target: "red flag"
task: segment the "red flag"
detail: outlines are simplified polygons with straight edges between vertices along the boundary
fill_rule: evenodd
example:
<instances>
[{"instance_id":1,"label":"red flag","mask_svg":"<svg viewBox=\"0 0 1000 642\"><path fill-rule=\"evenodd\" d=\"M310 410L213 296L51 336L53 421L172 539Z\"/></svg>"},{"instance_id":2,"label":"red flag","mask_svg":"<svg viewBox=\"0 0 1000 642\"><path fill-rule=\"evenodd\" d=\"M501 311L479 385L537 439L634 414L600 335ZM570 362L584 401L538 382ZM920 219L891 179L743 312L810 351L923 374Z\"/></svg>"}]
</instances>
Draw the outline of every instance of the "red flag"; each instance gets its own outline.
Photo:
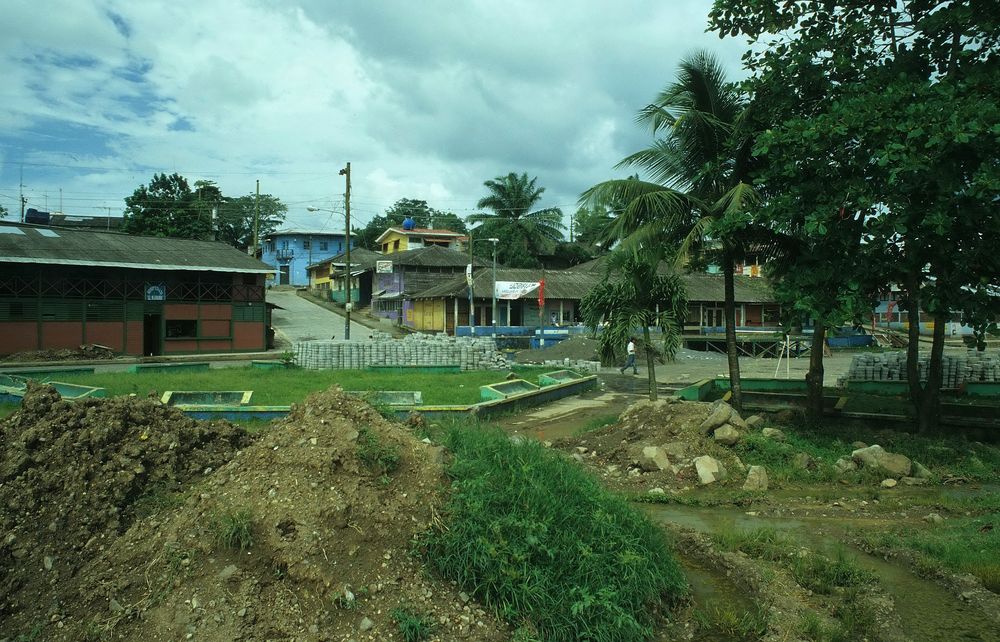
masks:
<instances>
[{"instance_id":1,"label":"red flag","mask_svg":"<svg viewBox=\"0 0 1000 642\"><path fill-rule=\"evenodd\" d=\"M544 278L540 280L539 285L538 301L539 307L544 306L545 302L544 293L545 283Z\"/></svg>"}]
</instances>

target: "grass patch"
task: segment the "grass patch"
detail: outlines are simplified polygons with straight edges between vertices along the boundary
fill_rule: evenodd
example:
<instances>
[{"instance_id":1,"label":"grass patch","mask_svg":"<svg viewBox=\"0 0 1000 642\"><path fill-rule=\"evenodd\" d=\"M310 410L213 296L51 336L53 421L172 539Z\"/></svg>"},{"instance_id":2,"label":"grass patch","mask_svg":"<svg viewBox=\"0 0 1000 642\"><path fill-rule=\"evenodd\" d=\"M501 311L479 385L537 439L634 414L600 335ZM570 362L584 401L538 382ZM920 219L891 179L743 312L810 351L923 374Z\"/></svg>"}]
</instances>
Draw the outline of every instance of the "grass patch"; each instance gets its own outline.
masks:
<instances>
[{"instance_id":1,"label":"grass patch","mask_svg":"<svg viewBox=\"0 0 1000 642\"><path fill-rule=\"evenodd\" d=\"M832 594L836 588L852 588L875 584L878 580L877 575L860 567L854 559L849 557L843 548L839 548L832 559L811 551L793 558L790 568L793 576L800 586L821 594Z\"/></svg>"},{"instance_id":2,"label":"grass patch","mask_svg":"<svg viewBox=\"0 0 1000 642\"><path fill-rule=\"evenodd\" d=\"M762 639L767 633L770 625L770 604L761 604L747 610L741 610L730 605L714 605L710 608L694 610L693 616L699 627L716 634L723 635L728 640L752 642Z\"/></svg>"},{"instance_id":3,"label":"grass patch","mask_svg":"<svg viewBox=\"0 0 1000 642\"><path fill-rule=\"evenodd\" d=\"M922 529L905 528L864 535L862 540L866 547L882 552L906 550L915 554L918 565L925 572L932 572L939 569L972 574L979 578L987 589L1000 594L1000 511L974 517L949 520L942 524Z\"/></svg>"},{"instance_id":4,"label":"grass patch","mask_svg":"<svg viewBox=\"0 0 1000 642\"><path fill-rule=\"evenodd\" d=\"M182 506L187 496L183 492L171 490L165 486L159 485L150 488L134 502L131 511L137 519L143 519L167 510L171 510Z\"/></svg>"},{"instance_id":5,"label":"grass patch","mask_svg":"<svg viewBox=\"0 0 1000 642\"><path fill-rule=\"evenodd\" d=\"M357 439L357 456L365 466L380 475L387 475L397 470L400 462L400 455L397 447L384 444L380 441L377 435L367 428L363 427L358 430L359 435Z\"/></svg>"},{"instance_id":6,"label":"grass patch","mask_svg":"<svg viewBox=\"0 0 1000 642\"><path fill-rule=\"evenodd\" d=\"M243 551L252 547L253 543L252 512L248 509L228 509L214 516L211 523L215 538L217 543L226 548Z\"/></svg>"},{"instance_id":7,"label":"grass patch","mask_svg":"<svg viewBox=\"0 0 1000 642\"><path fill-rule=\"evenodd\" d=\"M418 642L430 638L433 631L433 621L427 616L415 613L410 608L397 608L392 611L392 617L396 622L405 642Z\"/></svg>"},{"instance_id":8,"label":"grass patch","mask_svg":"<svg viewBox=\"0 0 1000 642\"><path fill-rule=\"evenodd\" d=\"M850 445L856 441L880 445L887 451L902 454L925 466L937 475L951 474L981 481L1000 481L1000 447L967 440L962 437L930 437L888 430L876 430L859 423L822 422L799 426L780 426L786 437L785 443L765 438L758 432L748 432L733 449L747 465L762 465L766 467L770 479L779 482L829 481L839 478L860 482L879 481L881 476L860 471L843 475L837 475L832 466L840 457L849 457L854 448ZM805 452L816 462L815 466L807 470L792 465L792 457L799 452Z\"/></svg>"},{"instance_id":9,"label":"grass patch","mask_svg":"<svg viewBox=\"0 0 1000 642\"><path fill-rule=\"evenodd\" d=\"M8 403L4 402L5 403L0 403L0 419L8 416L14 412L19 408L19 404Z\"/></svg>"},{"instance_id":10,"label":"grass patch","mask_svg":"<svg viewBox=\"0 0 1000 642\"><path fill-rule=\"evenodd\" d=\"M448 471L454 482L445 525L427 534L421 545L427 561L441 575L456 582L515 626L529 621L539 638L555 642L577 640L649 640L657 612L665 600L682 595L687 589L683 574L670 552L662 531L621 498L602 488L597 480L564 458L531 440L514 444L502 431L467 425L449 430L444 441L456 456Z\"/></svg>"},{"instance_id":11,"label":"grass patch","mask_svg":"<svg viewBox=\"0 0 1000 642\"><path fill-rule=\"evenodd\" d=\"M788 557L796 547L795 541L787 535L770 528L762 528L747 530L732 528L718 531L713 537L717 544L725 550L732 552L741 551L752 557L774 561L778 561Z\"/></svg>"},{"instance_id":12,"label":"grass patch","mask_svg":"<svg viewBox=\"0 0 1000 642\"><path fill-rule=\"evenodd\" d=\"M575 435L581 435L614 424L618 421L618 414L608 414L606 415L601 415L590 418L583 426L576 430Z\"/></svg>"},{"instance_id":13,"label":"grass patch","mask_svg":"<svg viewBox=\"0 0 1000 642\"><path fill-rule=\"evenodd\" d=\"M479 386L502 381L506 373L495 371L473 371L457 373L404 373L361 370L318 370L286 369L264 370L247 367L210 369L206 371L73 374L61 375L58 380L105 388L110 396L133 394L143 397L151 391L163 392L169 390L254 390L252 405L286 405L301 401L311 392L326 389L336 384L350 390L421 390L426 405L445 404L470 404L479 402ZM520 377L531 380L551 368L514 367L513 371Z\"/></svg>"}]
</instances>

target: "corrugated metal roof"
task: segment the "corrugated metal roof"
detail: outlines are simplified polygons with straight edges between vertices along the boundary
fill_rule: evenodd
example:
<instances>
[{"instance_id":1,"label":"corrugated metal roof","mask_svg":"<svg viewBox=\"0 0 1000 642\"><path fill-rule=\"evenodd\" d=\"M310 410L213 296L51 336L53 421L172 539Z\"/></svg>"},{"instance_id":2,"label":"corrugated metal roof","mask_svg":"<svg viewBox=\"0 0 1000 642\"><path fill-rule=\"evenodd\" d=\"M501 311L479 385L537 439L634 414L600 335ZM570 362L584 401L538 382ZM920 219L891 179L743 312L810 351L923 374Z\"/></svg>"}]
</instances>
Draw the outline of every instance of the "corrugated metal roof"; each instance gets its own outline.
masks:
<instances>
[{"instance_id":1,"label":"corrugated metal roof","mask_svg":"<svg viewBox=\"0 0 1000 642\"><path fill-rule=\"evenodd\" d=\"M361 247L351 248L351 264L352 268L359 267L366 270L375 268L375 261L386 259L383 255ZM314 269L321 266L333 264L338 265L342 265L346 264L346 252L345 252L312 264L308 266L308 269Z\"/></svg>"},{"instance_id":2,"label":"corrugated metal roof","mask_svg":"<svg viewBox=\"0 0 1000 642\"><path fill-rule=\"evenodd\" d=\"M71 229L54 229L46 227L0 221L0 263L9 263L117 267L136 269L180 270L272 274L275 269L232 247L220 242L137 236L118 233Z\"/></svg>"},{"instance_id":3,"label":"corrugated metal roof","mask_svg":"<svg viewBox=\"0 0 1000 642\"><path fill-rule=\"evenodd\" d=\"M455 250L439 246L433 245L420 248L382 255L382 260L392 260L395 265L438 267L465 267L469 262L468 254ZM485 261L477 257L474 261L474 265L486 265Z\"/></svg>"},{"instance_id":4,"label":"corrugated metal roof","mask_svg":"<svg viewBox=\"0 0 1000 642\"><path fill-rule=\"evenodd\" d=\"M551 270L498 268L496 279L502 281L536 282L545 278L545 298L580 300L592 289L605 280L604 271L570 270ZM685 274L681 276L686 288L689 302L710 301L722 301L724 297L724 281L722 275L704 274ZM772 289L766 279L757 277L735 276L736 303L771 303L775 301ZM418 293L413 297L418 299L460 296L467 296L468 292L465 276L460 275ZM492 269L479 269L474 274L474 297L491 298L492 286ZM537 297L537 289L522 298Z\"/></svg>"}]
</instances>

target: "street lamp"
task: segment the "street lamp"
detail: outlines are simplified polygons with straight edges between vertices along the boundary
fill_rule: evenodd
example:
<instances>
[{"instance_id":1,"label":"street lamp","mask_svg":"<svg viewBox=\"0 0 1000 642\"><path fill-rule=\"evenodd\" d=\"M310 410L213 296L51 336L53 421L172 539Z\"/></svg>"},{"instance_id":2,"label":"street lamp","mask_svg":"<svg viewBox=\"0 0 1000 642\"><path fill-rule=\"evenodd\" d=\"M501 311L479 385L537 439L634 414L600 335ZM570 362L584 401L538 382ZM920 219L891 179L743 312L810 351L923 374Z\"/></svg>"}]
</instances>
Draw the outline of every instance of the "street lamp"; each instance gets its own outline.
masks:
<instances>
[{"instance_id":1,"label":"street lamp","mask_svg":"<svg viewBox=\"0 0 1000 642\"><path fill-rule=\"evenodd\" d=\"M350 320L352 307L351 294L351 260L350 255L351 241L350 218L350 208L349 204L350 194L350 163L347 163L347 167L340 171L340 175L346 175L347 187L345 202L346 251L345 290L345 327L344 336L345 340L350 340ZM340 213L333 210L309 206L306 209L311 212L321 211L336 214Z\"/></svg>"},{"instance_id":2,"label":"street lamp","mask_svg":"<svg viewBox=\"0 0 1000 642\"><path fill-rule=\"evenodd\" d=\"M493 257L492 280L492 305L493 335L495 341L497 332L497 311L496 288L497 245L499 238L489 238L484 240L486 240L493 243Z\"/></svg>"}]
</instances>

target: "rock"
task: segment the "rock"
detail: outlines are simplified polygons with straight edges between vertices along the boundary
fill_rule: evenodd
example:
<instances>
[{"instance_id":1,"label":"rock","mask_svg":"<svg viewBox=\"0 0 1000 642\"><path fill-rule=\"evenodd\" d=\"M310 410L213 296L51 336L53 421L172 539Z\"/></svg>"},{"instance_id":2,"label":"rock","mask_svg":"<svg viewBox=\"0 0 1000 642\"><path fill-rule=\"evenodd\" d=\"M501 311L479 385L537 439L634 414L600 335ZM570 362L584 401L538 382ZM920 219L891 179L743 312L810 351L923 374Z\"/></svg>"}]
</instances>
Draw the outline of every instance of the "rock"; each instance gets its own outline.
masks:
<instances>
[{"instance_id":1,"label":"rock","mask_svg":"<svg viewBox=\"0 0 1000 642\"><path fill-rule=\"evenodd\" d=\"M370 619L368 617L364 617L359 624L359 630L364 631L368 631L374 627L374 622Z\"/></svg>"},{"instance_id":2,"label":"rock","mask_svg":"<svg viewBox=\"0 0 1000 642\"><path fill-rule=\"evenodd\" d=\"M882 472L890 476L897 478L910 475L912 466L910 460L904 455L886 452L880 445L874 445L852 451L852 459L860 466Z\"/></svg>"},{"instance_id":3,"label":"rock","mask_svg":"<svg viewBox=\"0 0 1000 642\"><path fill-rule=\"evenodd\" d=\"M743 486L743 490L752 491L766 491L768 488L768 478L764 466L752 465L749 469L746 480Z\"/></svg>"},{"instance_id":4,"label":"rock","mask_svg":"<svg viewBox=\"0 0 1000 642\"><path fill-rule=\"evenodd\" d=\"M912 469L911 473L913 477L922 479L927 480L931 479L932 473L928 469L918 462L914 461L912 463Z\"/></svg>"},{"instance_id":5,"label":"rock","mask_svg":"<svg viewBox=\"0 0 1000 642\"><path fill-rule=\"evenodd\" d=\"M741 436L739 431L736 428L729 424L725 424L715 429L714 434L715 441L727 446L732 446L739 442Z\"/></svg>"},{"instance_id":6,"label":"rock","mask_svg":"<svg viewBox=\"0 0 1000 642\"><path fill-rule=\"evenodd\" d=\"M677 459L681 459L685 457L687 450L686 444L680 441L676 441L665 444L661 447L667 454L670 457Z\"/></svg>"},{"instance_id":7,"label":"rock","mask_svg":"<svg viewBox=\"0 0 1000 642\"><path fill-rule=\"evenodd\" d=\"M937 513L930 513L922 518L923 521L934 524L940 524L945 520Z\"/></svg>"},{"instance_id":8,"label":"rock","mask_svg":"<svg viewBox=\"0 0 1000 642\"><path fill-rule=\"evenodd\" d=\"M792 465L797 468L804 470L808 470L813 464L813 458L805 452L799 452L792 457Z\"/></svg>"},{"instance_id":9,"label":"rock","mask_svg":"<svg viewBox=\"0 0 1000 642\"><path fill-rule=\"evenodd\" d=\"M759 415L752 415L745 420L745 423L748 429L756 429L764 424L764 419Z\"/></svg>"},{"instance_id":10,"label":"rock","mask_svg":"<svg viewBox=\"0 0 1000 642\"><path fill-rule=\"evenodd\" d=\"M651 495L664 495L665 493L664 489L659 487L655 487L648 490L647 493Z\"/></svg>"},{"instance_id":11,"label":"rock","mask_svg":"<svg viewBox=\"0 0 1000 642\"><path fill-rule=\"evenodd\" d=\"M572 457L576 462L582 463L585 461L584 456L578 453L574 453L573 452Z\"/></svg>"},{"instance_id":12,"label":"rock","mask_svg":"<svg viewBox=\"0 0 1000 642\"><path fill-rule=\"evenodd\" d=\"M908 486L912 486L923 485L929 482L927 479L915 477L904 477L900 479L901 483Z\"/></svg>"},{"instance_id":13,"label":"rock","mask_svg":"<svg viewBox=\"0 0 1000 642\"><path fill-rule=\"evenodd\" d=\"M644 471L649 472L660 471L669 468L670 464L669 459L665 451L661 448L657 446L645 446L642 449L639 459L639 465Z\"/></svg>"},{"instance_id":14,"label":"rock","mask_svg":"<svg viewBox=\"0 0 1000 642\"><path fill-rule=\"evenodd\" d=\"M867 444L864 442L858 441L854 441L856 442L852 442L851 446L854 450L867 448Z\"/></svg>"},{"instance_id":15,"label":"rock","mask_svg":"<svg viewBox=\"0 0 1000 642\"><path fill-rule=\"evenodd\" d=\"M883 480L880 484L882 488L887 488L887 489L896 487L898 483L896 479L892 478L888 478Z\"/></svg>"},{"instance_id":16,"label":"rock","mask_svg":"<svg viewBox=\"0 0 1000 642\"><path fill-rule=\"evenodd\" d=\"M43 561L43 566L46 571L51 571L53 567L53 558L50 556L44 556Z\"/></svg>"},{"instance_id":17,"label":"rock","mask_svg":"<svg viewBox=\"0 0 1000 642\"><path fill-rule=\"evenodd\" d=\"M109 608L112 613L118 613L123 612L124 608L117 599L111 597L109 604Z\"/></svg>"},{"instance_id":18,"label":"rock","mask_svg":"<svg viewBox=\"0 0 1000 642\"><path fill-rule=\"evenodd\" d=\"M231 578L237 573L238 569L236 565L227 565L216 575L220 581L225 581Z\"/></svg>"},{"instance_id":19,"label":"rock","mask_svg":"<svg viewBox=\"0 0 1000 642\"><path fill-rule=\"evenodd\" d=\"M697 457L693 461L699 480L702 485L707 485L726 478L726 472L721 462L708 455Z\"/></svg>"},{"instance_id":20,"label":"rock","mask_svg":"<svg viewBox=\"0 0 1000 642\"><path fill-rule=\"evenodd\" d=\"M857 470L858 466L853 460L847 457L840 457L834 464L834 468L839 474L843 474Z\"/></svg>"},{"instance_id":21,"label":"rock","mask_svg":"<svg viewBox=\"0 0 1000 642\"><path fill-rule=\"evenodd\" d=\"M746 423L735 409L733 409L731 415L728 420L728 423L740 430L747 430L748 428Z\"/></svg>"},{"instance_id":22,"label":"rock","mask_svg":"<svg viewBox=\"0 0 1000 642\"><path fill-rule=\"evenodd\" d=\"M761 433L764 437L775 441L782 442L786 439L784 432L778 429L769 427L766 427L762 429Z\"/></svg>"},{"instance_id":23,"label":"rock","mask_svg":"<svg viewBox=\"0 0 1000 642\"><path fill-rule=\"evenodd\" d=\"M717 428L728 422L733 413L733 409L726 402L718 402L708 417L700 424L699 428L704 434L709 435Z\"/></svg>"}]
</instances>

